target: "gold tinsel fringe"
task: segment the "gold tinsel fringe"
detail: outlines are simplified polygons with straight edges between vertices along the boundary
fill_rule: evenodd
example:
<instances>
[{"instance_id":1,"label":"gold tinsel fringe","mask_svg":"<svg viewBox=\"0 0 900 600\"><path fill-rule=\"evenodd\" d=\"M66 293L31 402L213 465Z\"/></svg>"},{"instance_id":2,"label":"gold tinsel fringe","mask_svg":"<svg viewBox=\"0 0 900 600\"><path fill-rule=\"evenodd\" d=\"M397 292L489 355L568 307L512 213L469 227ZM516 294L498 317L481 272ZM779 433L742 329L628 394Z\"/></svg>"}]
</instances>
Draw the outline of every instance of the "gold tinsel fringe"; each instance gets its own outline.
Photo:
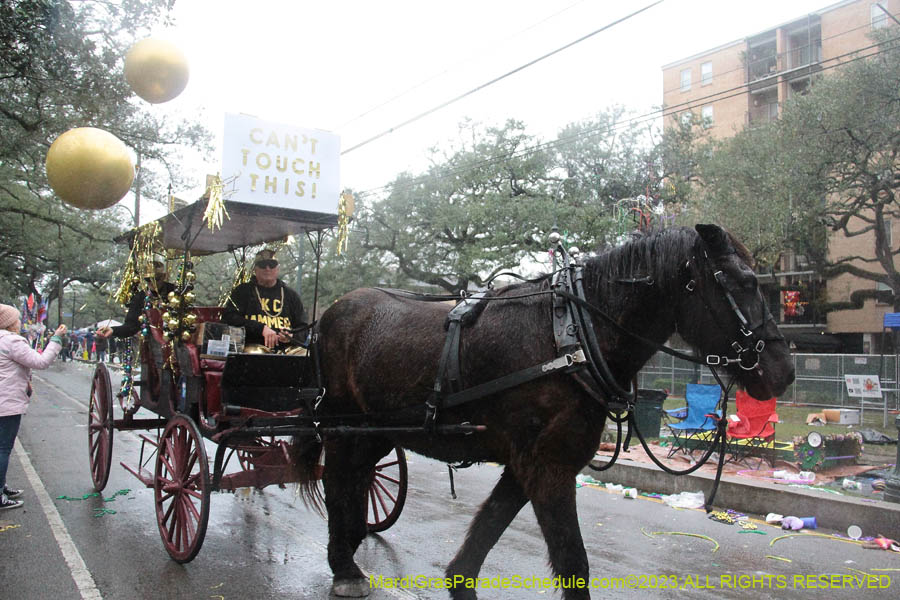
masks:
<instances>
[{"instance_id":1,"label":"gold tinsel fringe","mask_svg":"<svg viewBox=\"0 0 900 600\"><path fill-rule=\"evenodd\" d=\"M225 218L231 219L225 207L225 202L223 193L224 185L218 173L209 186L208 190L209 194L209 200L203 217L211 232L221 228Z\"/></svg>"},{"instance_id":2,"label":"gold tinsel fringe","mask_svg":"<svg viewBox=\"0 0 900 600\"><path fill-rule=\"evenodd\" d=\"M121 282L117 290L112 296L113 300L123 306L127 306L135 290L141 286L144 271L149 267L152 271L153 257L159 246L159 224L154 221L137 229L126 264L123 270Z\"/></svg>"},{"instance_id":3,"label":"gold tinsel fringe","mask_svg":"<svg viewBox=\"0 0 900 600\"><path fill-rule=\"evenodd\" d=\"M354 201L352 193L345 192L340 195L338 210L338 228L337 251L338 255L342 255L347 250L349 233L349 223L353 210L353 203Z\"/></svg>"}]
</instances>

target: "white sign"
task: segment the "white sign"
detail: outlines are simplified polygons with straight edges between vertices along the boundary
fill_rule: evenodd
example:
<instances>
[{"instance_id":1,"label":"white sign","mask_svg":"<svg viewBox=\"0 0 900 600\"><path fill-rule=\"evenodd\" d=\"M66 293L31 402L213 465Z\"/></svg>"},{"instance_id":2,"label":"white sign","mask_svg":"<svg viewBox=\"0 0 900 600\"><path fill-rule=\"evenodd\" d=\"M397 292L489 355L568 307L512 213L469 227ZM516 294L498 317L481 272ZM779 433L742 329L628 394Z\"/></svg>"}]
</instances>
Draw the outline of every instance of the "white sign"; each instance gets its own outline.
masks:
<instances>
[{"instance_id":1,"label":"white sign","mask_svg":"<svg viewBox=\"0 0 900 600\"><path fill-rule=\"evenodd\" d=\"M853 397L874 398L882 398L882 394L880 386L880 380L878 375L845 375L845 380L849 396Z\"/></svg>"},{"instance_id":2,"label":"white sign","mask_svg":"<svg viewBox=\"0 0 900 600\"><path fill-rule=\"evenodd\" d=\"M340 184L339 170L340 138L329 132L264 121L248 115L226 114L223 150L222 181L234 180L233 193L225 196L231 201L334 214L338 211Z\"/></svg>"}]
</instances>

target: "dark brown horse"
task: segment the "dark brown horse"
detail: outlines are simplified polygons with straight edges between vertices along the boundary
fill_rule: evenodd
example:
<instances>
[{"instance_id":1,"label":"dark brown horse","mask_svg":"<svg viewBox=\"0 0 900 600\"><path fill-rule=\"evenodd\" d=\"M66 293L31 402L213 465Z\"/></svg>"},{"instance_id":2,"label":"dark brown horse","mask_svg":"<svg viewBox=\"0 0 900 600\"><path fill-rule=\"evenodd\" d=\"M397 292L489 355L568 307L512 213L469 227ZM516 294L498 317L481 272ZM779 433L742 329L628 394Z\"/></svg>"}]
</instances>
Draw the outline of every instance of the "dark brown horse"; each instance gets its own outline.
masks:
<instances>
[{"instance_id":1,"label":"dark brown horse","mask_svg":"<svg viewBox=\"0 0 900 600\"><path fill-rule=\"evenodd\" d=\"M446 570L446 577L476 578L487 554L523 506L530 501L545 539L554 575L589 579L588 564L576 513L575 476L595 454L608 410L573 374L557 373L440 413L439 424L470 423L486 426L486 431L469 435L406 434L394 438L378 435L325 438L325 501L329 522L328 560L334 575L333 592L341 596L365 596L369 585L352 557L366 533L366 494L373 465L396 444L442 461L492 461L506 465L501 477L470 525L465 541ZM765 399L783 393L794 377L790 353L765 305L745 248L717 226L701 225L648 234L583 263L585 299L615 319L625 330L662 345L676 332L702 356L715 356L732 361L722 370L756 398ZM359 289L341 298L323 314L319 325L321 358L327 394L321 408L327 413L376 415L410 406L421 406L424 421L424 403L433 389L445 336L446 305L425 303L374 289ZM499 289L475 322L461 331L460 360L463 387L470 387L557 358L552 325L549 279ZM595 318L594 325L599 345L618 384L625 388L656 348ZM736 356L733 343L753 340L753 356ZM475 592L460 585L451 591L452 598L475 598ZM564 598L589 598L586 589L566 589Z\"/></svg>"}]
</instances>

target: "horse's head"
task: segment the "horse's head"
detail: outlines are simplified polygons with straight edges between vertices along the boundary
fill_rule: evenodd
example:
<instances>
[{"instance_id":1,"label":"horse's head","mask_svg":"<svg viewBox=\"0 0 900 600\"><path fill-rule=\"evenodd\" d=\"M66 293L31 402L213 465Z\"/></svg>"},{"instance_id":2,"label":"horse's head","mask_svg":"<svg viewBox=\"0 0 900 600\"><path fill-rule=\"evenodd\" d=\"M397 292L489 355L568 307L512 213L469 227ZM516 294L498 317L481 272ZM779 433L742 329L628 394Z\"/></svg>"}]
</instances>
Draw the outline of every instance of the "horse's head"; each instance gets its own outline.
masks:
<instances>
[{"instance_id":1,"label":"horse's head","mask_svg":"<svg viewBox=\"0 0 900 600\"><path fill-rule=\"evenodd\" d=\"M715 225L696 225L699 236L693 254L685 266L686 299L677 317L677 329L684 339L696 348L707 363L725 368L731 377L754 397L761 400L782 394L794 379L794 370L788 345L780 333L761 293L747 250L727 232Z\"/></svg>"}]
</instances>

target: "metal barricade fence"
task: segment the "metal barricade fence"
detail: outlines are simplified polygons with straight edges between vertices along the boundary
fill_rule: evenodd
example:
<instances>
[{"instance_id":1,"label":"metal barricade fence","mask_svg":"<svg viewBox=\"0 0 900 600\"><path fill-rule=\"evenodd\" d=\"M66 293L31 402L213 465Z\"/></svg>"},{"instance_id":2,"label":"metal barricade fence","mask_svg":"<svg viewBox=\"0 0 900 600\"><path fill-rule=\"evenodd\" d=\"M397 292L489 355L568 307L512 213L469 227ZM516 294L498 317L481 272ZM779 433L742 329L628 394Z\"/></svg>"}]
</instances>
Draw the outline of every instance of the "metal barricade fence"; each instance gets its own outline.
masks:
<instances>
[{"instance_id":1,"label":"metal barricade fence","mask_svg":"<svg viewBox=\"0 0 900 600\"><path fill-rule=\"evenodd\" d=\"M883 358L879 355L855 354L792 354L796 377L795 381L777 401L786 403L801 404L816 407L838 407L861 408L861 399L847 396L844 375L879 375L882 389L894 390L898 388L898 365L896 356L887 355ZM639 373L638 384L640 388L667 389L670 395L683 397L686 383L716 383L708 369L658 351ZM897 391L884 391L884 402L872 399L865 402L865 409L896 409L900 403Z\"/></svg>"}]
</instances>

